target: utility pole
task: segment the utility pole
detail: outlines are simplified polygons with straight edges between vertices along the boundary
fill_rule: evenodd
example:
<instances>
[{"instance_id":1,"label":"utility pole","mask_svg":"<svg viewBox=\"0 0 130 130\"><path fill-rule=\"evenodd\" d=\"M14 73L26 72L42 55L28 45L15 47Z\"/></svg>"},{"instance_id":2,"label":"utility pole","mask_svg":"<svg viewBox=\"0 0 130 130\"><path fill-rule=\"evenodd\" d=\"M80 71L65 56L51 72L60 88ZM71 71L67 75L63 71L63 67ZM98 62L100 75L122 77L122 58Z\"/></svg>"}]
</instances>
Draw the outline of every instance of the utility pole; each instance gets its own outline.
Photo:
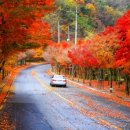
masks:
<instances>
[{"instance_id":1,"label":"utility pole","mask_svg":"<svg viewBox=\"0 0 130 130\"><path fill-rule=\"evenodd\" d=\"M78 28L77 17L78 17L77 14L77 7L76 5L76 9L75 20L75 46L77 43L77 32Z\"/></svg>"},{"instance_id":2,"label":"utility pole","mask_svg":"<svg viewBox=\"0 0 130 130\"><path fill-rule=\"evenodd\" d=\"M75 16L75 48L77 44L77 36L78 24L77 20L78 18L77 11L78 13L77 9L77 5L76 7ZM72 78L73 80L76 75L76 65L73 65L72 70L72 72L73 74Z\"/></svg>"},{"instance_id":3,"label":"utility pole","mask_svg":"<svg viewBox=\"0 0 130 130\"><path fill-rule=\"evenodd\" d=\"M60 21L58 19L58 43L60 43Z\"/></svg>"},{"instance_id":4,"label":"utility pole","mask_svg":"<svg viewBox=\"0 0 130 130\"><path fill-rule=\"evenodd\" d=\"M68 24L68 33L67 42L71 41L70 40L70 29Z\"/></svg>"}]
</instances>

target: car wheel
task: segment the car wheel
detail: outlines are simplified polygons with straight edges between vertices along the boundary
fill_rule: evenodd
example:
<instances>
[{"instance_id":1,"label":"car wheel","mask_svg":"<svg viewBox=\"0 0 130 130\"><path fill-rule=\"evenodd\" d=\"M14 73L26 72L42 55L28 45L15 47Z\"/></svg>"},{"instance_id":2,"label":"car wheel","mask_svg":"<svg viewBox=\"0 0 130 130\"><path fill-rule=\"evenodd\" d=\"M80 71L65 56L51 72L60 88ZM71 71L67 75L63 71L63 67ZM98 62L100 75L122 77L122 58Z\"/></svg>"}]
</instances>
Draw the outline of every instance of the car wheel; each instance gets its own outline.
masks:
<instances>
[{"instance_id":1,"label":"car wheel","mask_svg":"<svg viewBox=\"0 0 130 130\"><path fill-rule=\"evenodd\" d=\"M51 83L50 86L53 86Z\"/></svg>"}]
</instances>

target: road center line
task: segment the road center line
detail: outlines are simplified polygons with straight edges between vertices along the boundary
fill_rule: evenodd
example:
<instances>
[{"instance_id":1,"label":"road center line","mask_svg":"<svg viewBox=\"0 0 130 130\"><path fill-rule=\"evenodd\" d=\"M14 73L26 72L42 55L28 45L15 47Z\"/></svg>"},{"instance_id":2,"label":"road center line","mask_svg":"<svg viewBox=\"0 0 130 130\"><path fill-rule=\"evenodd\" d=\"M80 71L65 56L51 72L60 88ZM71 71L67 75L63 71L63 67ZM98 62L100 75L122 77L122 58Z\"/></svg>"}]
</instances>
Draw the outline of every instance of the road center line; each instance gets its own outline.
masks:
<instances>
[{"instance_id":1,"label":"road center line","mask_svg":"<svg viewBox=\"0 0 130 130\"><path fill-rule=\"evenodd\" d=\"M52 92L61 99L68 103L68 104L82 113L83 115L88 116L92 119L97 119L98 123L105 125L103 126L111 127L117 130L122 130L122 129L118 127L103 119L99 118L95 116L88 115L89 113L87 110L82 107L79 106L75 103L69 100L58 93L54 91L54 88L50 88L50 86L41 80L38 76L35 71L32 71L31 73L36 80L40 83L43 88L47 90Z\"/></svg>"}]
</instances>

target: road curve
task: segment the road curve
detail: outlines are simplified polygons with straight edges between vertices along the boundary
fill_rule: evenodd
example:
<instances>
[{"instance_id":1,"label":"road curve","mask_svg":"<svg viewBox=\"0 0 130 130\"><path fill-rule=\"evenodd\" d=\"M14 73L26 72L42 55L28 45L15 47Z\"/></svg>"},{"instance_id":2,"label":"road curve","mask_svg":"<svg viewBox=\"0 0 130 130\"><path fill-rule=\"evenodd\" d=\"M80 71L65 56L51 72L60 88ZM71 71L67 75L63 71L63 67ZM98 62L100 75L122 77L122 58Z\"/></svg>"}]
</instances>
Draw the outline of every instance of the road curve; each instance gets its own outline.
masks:
<instances>
[{"instance_id":1,"label":"road curve","mask_svg":"<svg viewBox=\"0 0 130 130\"><path fill-rule=\"evenodd\" d=\"M130 109L126 107L119 105L96 96L79 89L72 86L68 86L67 88L53 87L49 86L50 78L45 72L46 70L50 68L50 65L37 65L28 68L20 72L13 84L10 90L10 94L6 103L3 109L0 113L0 129L3 130L101 130L126 129L130 129L129 120L130 122ZM112 110L112 114L107 114L108 110ZM121 116L115 116L119 114Z\"/></svg>"}]
</instances>

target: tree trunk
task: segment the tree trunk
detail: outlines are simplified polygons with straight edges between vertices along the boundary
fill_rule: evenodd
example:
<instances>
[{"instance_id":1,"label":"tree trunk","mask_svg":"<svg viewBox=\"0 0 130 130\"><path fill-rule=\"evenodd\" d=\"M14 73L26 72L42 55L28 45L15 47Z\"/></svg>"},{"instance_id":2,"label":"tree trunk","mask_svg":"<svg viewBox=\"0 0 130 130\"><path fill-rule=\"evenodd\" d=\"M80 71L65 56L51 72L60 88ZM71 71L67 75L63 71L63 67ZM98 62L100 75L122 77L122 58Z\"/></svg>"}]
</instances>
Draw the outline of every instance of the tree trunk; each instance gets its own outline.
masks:
<instances>
[{"instance_id":1,"label":"tree trunk","mask_svg":"<svg viewBox=\"0 0 130 130\"><path fill-rule=\"evenodd\" d=\"M79 83L80 73L80 67L78 67L78 81Z\"/></svg>"},{"instance_id":2,"label":"tree trunk","mask_svg":"<svg viewBox=\"0 0 130 130\"><path fill-rule=\"evenodd\" d=\"M2 61L1 63L0 72L2 69L2 81L4 78L4 66L6 61Z\"/></svg>"},{"instance_id":3,"label":"tree trunk","mask_svg":"<svg viewBox=\"0 0 130 130\"><path fill-rule=\"evenodd\" d=\"M89 73L89 86L92 86L91 79L92 81L92 72L90 68L88 69Z\"/></svg>"},{"instance_id":4,"label":"tree trunk","mask_svg":"<svg viewBox=\"0 0 130 130\"><path fill-rule=\"evenodd\" d=\"M127 74L125 74L125 78L126 82L124 83L126 83L125 87L126 91L126 95L129 95L130 94L129 87L129 75Z\"/></svg>"},{"instance_id":5,"label":"tree trunk","mask_svg":"<svg viewBox=\"0 0 130 130\"><path fill-rule=\"evenodd\" d=\"M110 67L110 92L111 94L113 90L112 83L112 69Z\"/></svg>"},{"instance_id":6,"label":"tree trunk","mask_svg":"<svg viewBox=\"0 0 130 130\"><path fill-rule=\"evenodd\" d=\"M103 85L103 69L99 69L97 78L98 82L98 87L101 89Z\"/></svg>"},{"instance_id":7,"label":"tree trunk","mask_svg":"<svg viewBox=\"0 0 130 130\"><path fill-rule=\"evenodd\" d=\"M3 67L2 72L2 81L5 77L5 71Z\"/></svg>"},{"instance_id":8,"label":"tree trunk","mask_svg":"<svg viewBox=\"0 0 130 130\"><path fill-rule=\"evenodd\" d=\"M58 65L58 74L62 73L61 72L61 67L59 63Z\"/></svg>"},{"instance_id":9,"label":"tree trunk","mask_svg":"<svg viewBox=\"0 0 130 130\"><path fill-rule=\"evenodd\" d=\"M73 81L75 76L76 78L76 65L73 65L72 68L72 79Z\"/></svg>"},{"instance_id":10,"label":"tree trunk","mask_svg":"<svg viewBox=\"0 0 130 130\"><path fill-rule=\"evenodd\" d=\"M83 83L85 83L85 68L83 68Z\"/></svg>"}]
</instances>

